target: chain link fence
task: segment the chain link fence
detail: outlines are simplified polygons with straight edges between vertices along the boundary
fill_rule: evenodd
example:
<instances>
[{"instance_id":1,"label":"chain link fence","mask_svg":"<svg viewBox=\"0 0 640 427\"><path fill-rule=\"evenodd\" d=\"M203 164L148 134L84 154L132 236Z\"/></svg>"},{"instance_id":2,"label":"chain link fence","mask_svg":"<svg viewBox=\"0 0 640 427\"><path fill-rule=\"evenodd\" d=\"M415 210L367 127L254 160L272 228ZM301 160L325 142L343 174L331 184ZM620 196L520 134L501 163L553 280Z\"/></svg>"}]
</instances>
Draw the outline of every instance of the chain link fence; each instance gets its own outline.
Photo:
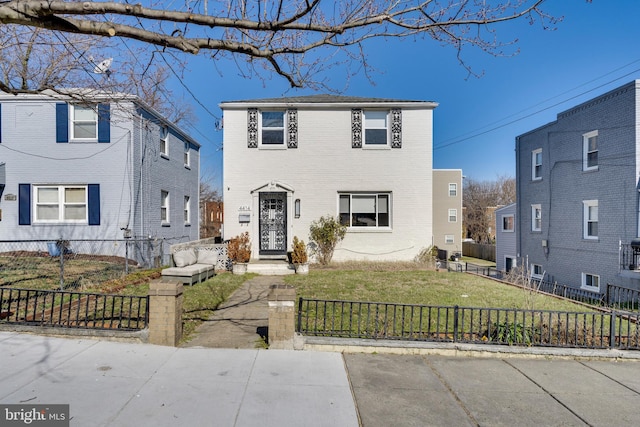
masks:
<instances>
[{"instance_id":1,"label":"chain link fence","mask_svg":"<svg viewBox=\"0 0 640 427\"><path fill-rule=\"evenodd\" d=\"M99 290L102 283L119 278L135 270L159 267L166 264L165 253L168 257L168 243L160 239L83 240L70 240L60 239L56 241L43 240L0 241L0 287L8 286L16 288L52 290L59 289Z\"/></svg>"}]
</instances>

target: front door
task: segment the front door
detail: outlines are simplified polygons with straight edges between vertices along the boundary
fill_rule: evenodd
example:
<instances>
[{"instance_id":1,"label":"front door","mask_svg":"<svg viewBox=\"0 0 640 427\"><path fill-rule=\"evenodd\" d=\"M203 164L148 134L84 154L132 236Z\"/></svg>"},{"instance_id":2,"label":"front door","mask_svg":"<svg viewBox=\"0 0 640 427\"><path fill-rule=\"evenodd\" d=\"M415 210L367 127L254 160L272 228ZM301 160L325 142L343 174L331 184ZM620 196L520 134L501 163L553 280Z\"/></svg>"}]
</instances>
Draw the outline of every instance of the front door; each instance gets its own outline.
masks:
<instances>
[{"instance_id":1,"label":"front door","mask_svg":"<svg viewBox=\"0 0 640 427\"><path fill-rule=\"evenodd\" d=\"M286 232L287 214L287 205L286 207L287 195L285 192L265 192L260 194L259 200L260 206L259 235L260 233L260 255L286 255L287 249L287 236Z\"/></svg>"}]
</instances>

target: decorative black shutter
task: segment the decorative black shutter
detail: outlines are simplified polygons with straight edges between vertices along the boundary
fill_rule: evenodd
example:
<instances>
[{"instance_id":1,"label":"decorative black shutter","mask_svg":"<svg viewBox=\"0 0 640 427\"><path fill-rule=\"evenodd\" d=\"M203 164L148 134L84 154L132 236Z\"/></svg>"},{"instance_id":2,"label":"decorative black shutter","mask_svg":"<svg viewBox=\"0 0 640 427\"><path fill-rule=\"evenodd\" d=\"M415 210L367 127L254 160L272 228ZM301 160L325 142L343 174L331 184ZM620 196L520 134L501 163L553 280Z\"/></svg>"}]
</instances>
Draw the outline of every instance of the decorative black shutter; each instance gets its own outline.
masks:
<instances>
[{"instance_id":1,"label":"decorative black shutter","mask_svg":"<svg viewBox=\"0 0 640 427\"><path fill-rule=\"evenodd\" d=\"M110 104L98 104L98 143L110 143Z\"/></svg>"},{"instance_id":2,"label":"decorative black shutter","mask_svg":"<svg viewBox=\"0 0 640 427\"><path fill-rule=\"evenodd\" d=\"M99 184L88 184L88 225L100 225L100 188Z\"/></svg>"},{"instance_id":3,"label":"decorative black shutter","mask_svg":"<svg viewBox=\"0 0 640 427\"><path fill-rule=\"evenodd\" d=\"M69 139L69 131L68 127L69 123L69 116L68 107L67 103L56 103L56 143L67 143Z\"/></svg>"},{"instance_id":4,"label":"decorative black shutter","mask_svg":"<svg viewBox=\"0 0 640 427\"><path fill-rule=\"evenodd\" d=\"M19 184L19 225L31 225L31 184Z\"/></svg>"}]
</instances>

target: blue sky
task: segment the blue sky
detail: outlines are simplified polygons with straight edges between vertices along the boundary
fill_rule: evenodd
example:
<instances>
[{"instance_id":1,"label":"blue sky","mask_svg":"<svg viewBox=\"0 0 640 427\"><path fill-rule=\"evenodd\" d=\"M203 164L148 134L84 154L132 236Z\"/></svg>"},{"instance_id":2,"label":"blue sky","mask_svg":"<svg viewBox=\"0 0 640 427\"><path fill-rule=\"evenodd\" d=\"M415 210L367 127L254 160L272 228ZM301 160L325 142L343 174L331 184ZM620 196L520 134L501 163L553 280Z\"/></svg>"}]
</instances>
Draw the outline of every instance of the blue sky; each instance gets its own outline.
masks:
<instances>
[{"instance_id":1,"label":"blue sky","mask_svg":"<svg viewBox=\"0 0 640 427\"><path fill-rule=\"evenodd\" d=\"M565 16L554 31L546 31L524 20L504 24L496 28L502 41L518 39L519 54L511 57L495 57L482 52L466 51L467 62L478 72L485 72L481 78L473 77L458 63L455 50L430 40L380 40L368 44L369 61L377 70L374 87L363 75L352 79L345 95L432 101L440 103L434 112L434 168L462 169L464 176L478 180L493 180L499 176L515 176L514 137L556 119L558 113L609 90L640 77L640 26L637 22L640 11L640 0L595 0L590 4L583 0L548 0L544 9L556 16ZM222 131L215 131L215 121L223 115L217 104L223 101L314 94L309 90L292 90L284 80L274 76L266 81L242 79L233 63L220 61L215 64L205 57L191 57L183 83L194 94L197 100L186 94L185 99L194 105L198 120L194 128L185 127L202 145L201 158L202 175L212 180L214 186L221 188L222 170ZM183 85L173 82L172 89L179 93L184 90ZM343 74L336 70L336 76L326 75L337 78Z\"/></svg>"}]
</instances>

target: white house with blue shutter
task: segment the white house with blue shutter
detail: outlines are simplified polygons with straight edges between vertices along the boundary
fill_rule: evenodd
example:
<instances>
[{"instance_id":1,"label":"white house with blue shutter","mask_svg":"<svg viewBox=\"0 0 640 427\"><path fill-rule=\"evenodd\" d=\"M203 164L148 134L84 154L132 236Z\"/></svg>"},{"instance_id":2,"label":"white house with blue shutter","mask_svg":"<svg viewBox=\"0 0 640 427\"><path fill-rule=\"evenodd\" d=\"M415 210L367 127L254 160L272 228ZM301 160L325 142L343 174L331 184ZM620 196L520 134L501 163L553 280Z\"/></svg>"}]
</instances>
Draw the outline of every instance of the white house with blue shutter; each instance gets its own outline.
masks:
<instances>
[{"instance_id":1,"label":"white house with blue shutter","mask_svg":"<svg viewBox=\"0 0 640 427\"><path fill-rule=\"evenodd\" d=\"M76 91L71 97L47 91L40 93L10 94L0 93L0 240L55 239L122 239L126 230L134 238L171 239L171 243L194 240L199 237L199 162L200 144L135 96L89 92L80 97Z\"/></svg>"},{"instance_id":2,"label":"white house with blue shutter","mask_svg":"<svg viewBox=\"0 0 640 427\"><path fill-rule=\"evenodd\" d=\"M433 212L432 129L435 102L322 95L226 102L220 104L224 115L223 153L224 238L229 239L247 230L252 241L252 259L287 258L294 235L308 242L309 226L313 221L327 215L338 217L348 230L345 238L336 248L333 260L410 260L434 243Z\"/></svg>"}]
</instances>

